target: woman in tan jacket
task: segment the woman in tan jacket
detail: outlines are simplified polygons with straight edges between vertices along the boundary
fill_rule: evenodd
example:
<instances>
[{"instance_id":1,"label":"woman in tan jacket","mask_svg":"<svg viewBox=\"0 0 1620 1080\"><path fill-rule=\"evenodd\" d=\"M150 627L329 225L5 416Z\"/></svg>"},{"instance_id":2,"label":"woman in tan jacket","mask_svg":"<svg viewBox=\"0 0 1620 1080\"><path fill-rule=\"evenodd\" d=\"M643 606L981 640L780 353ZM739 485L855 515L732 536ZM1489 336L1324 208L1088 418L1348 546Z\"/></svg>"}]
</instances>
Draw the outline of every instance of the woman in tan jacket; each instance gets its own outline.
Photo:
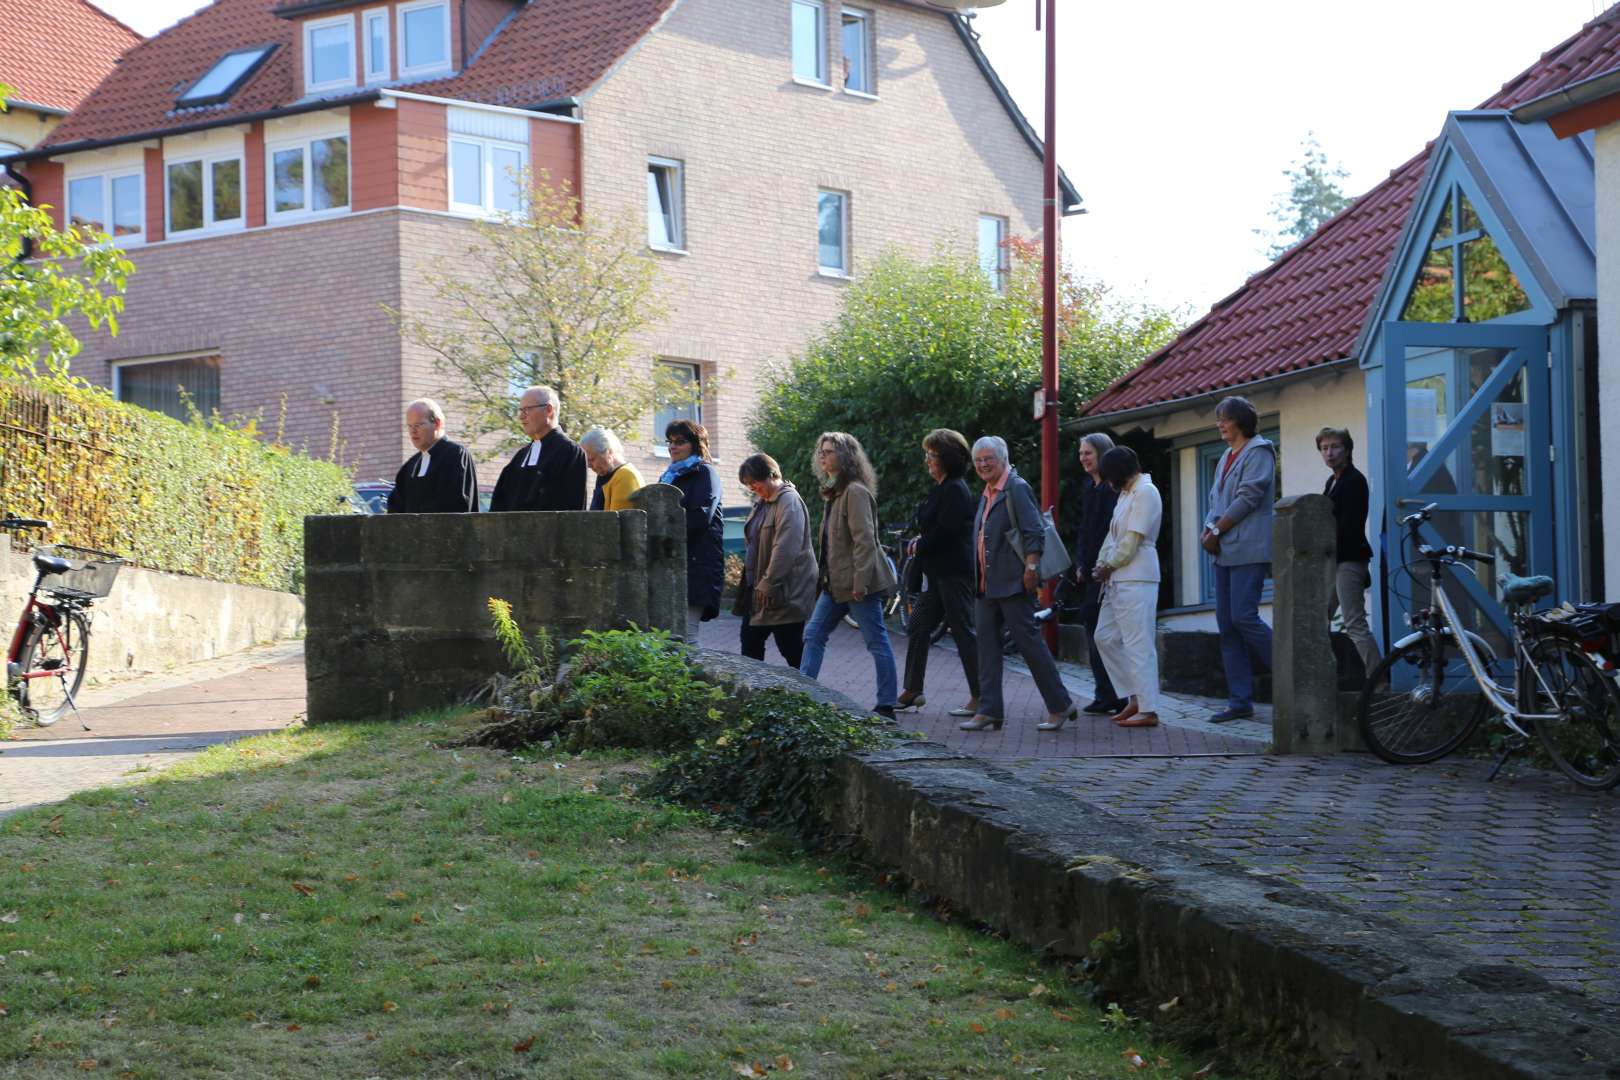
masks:
<instances>
[{"instance_id":1,"label":"woman in tan jacket","mask_svg":"<svg viewBox=\"0 0 1620 1080\"><path fill-rule=\"evenodd\" d=\"M814 465L825 507L820 535L820 563L823 589L806 628L801 672L813 678L818 675L831 631L847 612L853 614L876 666L877 701L873 711L893 719L898 690L896 665L882 611L882 596L897 585L892 564L879 545L874 471L857 438L845 432L827 432L819 438Z\"/></svg>"},{"instance_id":2,"label":"woman in tan jacket","mask_svg":"<svg viewBox=\"0 0 1620 1080\"><path fill-rule=\"evenodd\" d=\"M789 665L797 669L802 659L804 625L816 603L818 566L811 544L807 508L793 484L783 479L777 461L760 452L745 459L739 467L739 481L758 499L744 526L746 548L743 579L738 594L737 614L742 615L741 654L763 662L766 641L774 636L778 650Z\"/></svg>"}]
</instances>

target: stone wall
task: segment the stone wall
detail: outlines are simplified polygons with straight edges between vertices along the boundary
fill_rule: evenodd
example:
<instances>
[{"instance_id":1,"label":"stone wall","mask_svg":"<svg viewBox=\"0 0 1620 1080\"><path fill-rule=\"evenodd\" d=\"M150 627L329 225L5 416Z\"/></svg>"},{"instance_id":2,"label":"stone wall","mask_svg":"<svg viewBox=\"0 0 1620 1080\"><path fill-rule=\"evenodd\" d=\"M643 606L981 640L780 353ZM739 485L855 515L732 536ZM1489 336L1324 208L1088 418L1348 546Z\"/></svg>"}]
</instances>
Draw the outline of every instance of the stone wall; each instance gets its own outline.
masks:
<instances>
[{"instance_id":1,"label":"stone wall","mask_svg":"<svg viewBox=\"0 0 1620 1080\"><path fill-rule=\"evenodd\" d=\"M308 718L311 723L402 717L418 710L451 704L506 665L491 626L488 599L510 601L516 622L528 633L544 626L559 641L589 630L637 626L684 631L686 535L678 488L654 484L635 493L639 509L619 512L529 513L310 517L305 524Z\"/></svg>"},{"instance_id":2,"label":"stone wall","mask_svg":"<svg viewBox=\"0 0 1620 1080\"><path fill-rule=\"evenodd\" d=\"M123 676L166 670L189 662L230 654L260 643L296 636L303 629L304 603L298 595L176 574L126 567L120 573L110 596L94 603L87 685ZM0 539L0 616L7 620L7 637L35 577L28 548Z\"/></svg>"}]
</instances>

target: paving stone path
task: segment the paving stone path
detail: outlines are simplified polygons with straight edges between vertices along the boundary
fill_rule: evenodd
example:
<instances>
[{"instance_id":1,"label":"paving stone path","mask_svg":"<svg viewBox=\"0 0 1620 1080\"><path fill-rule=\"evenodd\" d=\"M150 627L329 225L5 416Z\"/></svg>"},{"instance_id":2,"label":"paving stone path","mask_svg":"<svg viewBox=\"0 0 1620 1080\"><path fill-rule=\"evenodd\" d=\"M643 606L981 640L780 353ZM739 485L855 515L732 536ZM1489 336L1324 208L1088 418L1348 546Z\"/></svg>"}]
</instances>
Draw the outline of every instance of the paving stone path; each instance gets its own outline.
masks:
<instances>
[{"instance_id":1,"label":"paving stone path","mask_svg":"<svg viewBox=\"0 0 1620 1080\"><path fill-rule=\"evenodd\" d=\"M1474 952L1482 965L1514 964L1608 1004L1620 1004L1620 792L1585 794L1560 777L1514 763L1487 784L1487 762L1452 758L1429 766L1393 768L1364 753L1302 758L1269 755L1270 715L1262 706L1255 721L1212 726L1205 718L1223 703L1166 694L1159 729L1121 729L1091 718L1051 735L1033 731L1045 710L1022 666L1008 662L1008 726L1000 732L960 733L944 711L966 700L965 681L954 652L938 646L931 653L925 709L901 714L901 723L959 751L986 756L1033 785L1046 785L1173 840L1192 842L1250 869L1400 921ZM875 685L872 663L857 632L846 627L834 633L821 678L859 700L871 700ZM1065 663L1063 678L1081 705L1091 697L1090 671ZM704 645L731 647L736 628L711 622Z\"/></svg>"}]
</instances>

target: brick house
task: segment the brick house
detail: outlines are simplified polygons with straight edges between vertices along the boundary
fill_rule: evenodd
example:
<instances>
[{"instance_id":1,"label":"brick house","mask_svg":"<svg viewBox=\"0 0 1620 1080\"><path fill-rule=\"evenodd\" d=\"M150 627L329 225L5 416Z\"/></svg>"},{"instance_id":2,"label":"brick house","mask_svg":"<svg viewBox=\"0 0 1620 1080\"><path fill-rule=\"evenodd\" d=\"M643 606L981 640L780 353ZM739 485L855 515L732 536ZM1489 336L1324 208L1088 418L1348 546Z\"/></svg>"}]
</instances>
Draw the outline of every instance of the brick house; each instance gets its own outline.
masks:
<instances>
[{"instance_id":1,"label":"brick house","mask_svg":"<svg viewBox=\"0 0 1620 1080\"><path fill-rule=\"evenodd\" d=\"M0 157L36 146L78 105L113 68L121 54L144 39L139 34L85 0L0 0L0 82L13 88L6 112L0 112Z\"/></svg>"},{"instance_id":2,"label":"brick house","mask_svg":"<svg viewBox=\"0 0 1620 1080\"><path fill-rule=\"evenodd\" d=\"M977 246L993 272L1005 236L1038 232L1041 201L1040 146L961 20L907 0L472 0L220 0L139 47L41 147L12 160L65 221L108 205L137 265L119 337L90 336L74 370L132 400L173 411L181 383L203 407L273 417L285 397L288 441L325 451L335 414L360 477L389 476L409 450L399 415L404 401L444 391L425 352L401 338L382 306L432 316L420 270L429 257L465 244L473 221L512 204L505 168L521 164L573 182L589 213L644 215L672 314L643 341L649 362L676 364L702 387L700 417L728 465L749 451L744 430L767 366L782 362L835 313L842 290L865 262L893 244L923 254L945 242ZM620 433L656 475L662 425L650 416L642 431ZM1065 180L1065 208L1079 201Z\"/></svg>"}]
</instances>

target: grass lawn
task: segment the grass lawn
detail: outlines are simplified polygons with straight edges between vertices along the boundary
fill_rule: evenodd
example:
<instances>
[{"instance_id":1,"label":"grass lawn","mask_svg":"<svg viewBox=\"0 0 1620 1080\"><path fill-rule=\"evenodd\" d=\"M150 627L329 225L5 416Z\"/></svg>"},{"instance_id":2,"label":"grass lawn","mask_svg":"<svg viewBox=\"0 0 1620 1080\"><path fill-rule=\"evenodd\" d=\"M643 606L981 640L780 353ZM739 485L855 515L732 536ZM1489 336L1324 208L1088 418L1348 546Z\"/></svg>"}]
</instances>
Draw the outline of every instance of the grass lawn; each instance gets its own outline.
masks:
<instances>
[{"instance_id":1,"label":"grass lawn","mask_svg":"<svg viewBox=\"0 0 1620 1080\"><path fill-rule=\"evenodd\" d=\"M1108 1017L1081 1001L1060 968L1037 964L1028 951L934 917L829 860L806 859L768 838L710 829L699 816L630 797L640 762L612 756L521 761L490 751L433 749L466 721L445 714L403 724L291 730L213 749L139 785L81 794L65 804L0 820L0 1076L241 1077L720 1077L774 1073L861 1077L1191 1077L1207 1063L1157 1041L1142 1022Z\"/></svg>"}]
</instances>

